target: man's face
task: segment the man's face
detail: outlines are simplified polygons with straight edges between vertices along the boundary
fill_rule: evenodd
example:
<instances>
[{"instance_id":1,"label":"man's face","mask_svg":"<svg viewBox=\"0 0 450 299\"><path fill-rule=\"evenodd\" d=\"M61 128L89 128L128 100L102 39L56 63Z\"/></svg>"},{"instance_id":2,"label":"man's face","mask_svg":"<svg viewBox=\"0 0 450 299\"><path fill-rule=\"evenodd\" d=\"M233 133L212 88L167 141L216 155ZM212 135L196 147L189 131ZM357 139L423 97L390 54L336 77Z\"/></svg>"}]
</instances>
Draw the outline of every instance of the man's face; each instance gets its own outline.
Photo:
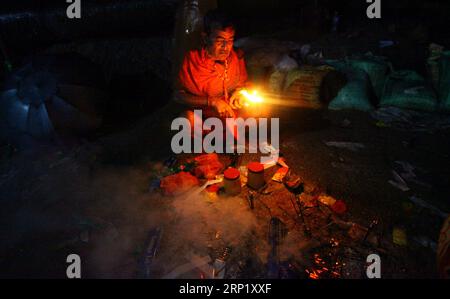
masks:
<instances>
[{"instance_id":1,"label":"man's face","mask_svg":"<svg viewBox=\"0 0 450 299\"><path fill-rule=\"evenodd\" d=\"M235 31L231 26L230 28L213 30L209 37L209 41L208 52L214 60L219 60L223 60L222 61L227 59L233 47Z\"/></svg>"}]
</instances>

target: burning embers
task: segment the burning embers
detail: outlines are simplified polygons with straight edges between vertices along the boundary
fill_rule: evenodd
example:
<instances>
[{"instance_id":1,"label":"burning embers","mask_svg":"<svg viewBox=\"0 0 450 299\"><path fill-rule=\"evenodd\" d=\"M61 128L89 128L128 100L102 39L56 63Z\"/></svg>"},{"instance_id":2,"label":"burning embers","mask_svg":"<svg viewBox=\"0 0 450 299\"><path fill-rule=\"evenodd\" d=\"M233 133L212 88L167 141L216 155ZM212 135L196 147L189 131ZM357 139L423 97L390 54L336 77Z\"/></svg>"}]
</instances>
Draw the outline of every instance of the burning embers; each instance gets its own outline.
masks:
<instances>
[{"instance_id":1,"label":"burning embers","mask_svg":"<svg viewBox=\"0 0 450 299\"><path fill-rule=\"evenodd\" d=\"M323 255L318 253L313 253L313 266L309 268L305 269L305 271L308 275L310 279L334 279L341 278L342 267L346 265L338 260L340 259L339 255L336 255L336 248L341 244L336 239L332 238L330 241L330 249L325 251Z\"/></svg>"}]
</instances>

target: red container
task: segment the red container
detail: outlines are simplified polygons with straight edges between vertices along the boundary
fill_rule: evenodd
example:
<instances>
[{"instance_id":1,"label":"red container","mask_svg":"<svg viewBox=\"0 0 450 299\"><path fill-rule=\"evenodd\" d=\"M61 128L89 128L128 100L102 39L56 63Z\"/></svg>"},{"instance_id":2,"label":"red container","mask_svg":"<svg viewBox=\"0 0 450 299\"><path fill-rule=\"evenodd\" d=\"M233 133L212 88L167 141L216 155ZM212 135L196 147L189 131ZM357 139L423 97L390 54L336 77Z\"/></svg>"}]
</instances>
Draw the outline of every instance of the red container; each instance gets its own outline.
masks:
<instances>
[{"instance_id":1,"label":"red container","mask_svg":"<svg viewBox=\"0 0 450 299\"><path fill-rule=\"evenodd\" d=\"M248 178L247 185L251 188L257 190L261 189L265 184L264 175L264 165L258 162L252 162L247 165L248 170Z\"/></svg>"},{"instance_id":2,"label":"red container","mask_svg":"<svg viewBox=\"0 0 450 299\"><path fill-rule=\"evenodd\" d=\"M229 167L224 173L224 185L225 193L230 196L235 196L241 193L241 186L240 173L238 169Z\"/></svg>"}]
</instances>

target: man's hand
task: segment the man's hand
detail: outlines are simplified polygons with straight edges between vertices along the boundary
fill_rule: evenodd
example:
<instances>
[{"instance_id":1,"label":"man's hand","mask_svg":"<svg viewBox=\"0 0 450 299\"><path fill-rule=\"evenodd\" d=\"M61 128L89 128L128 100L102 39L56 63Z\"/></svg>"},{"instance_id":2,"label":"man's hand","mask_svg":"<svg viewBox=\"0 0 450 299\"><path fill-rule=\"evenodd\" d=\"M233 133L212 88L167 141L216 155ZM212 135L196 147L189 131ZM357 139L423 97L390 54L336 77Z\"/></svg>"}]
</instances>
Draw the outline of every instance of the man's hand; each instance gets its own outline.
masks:
<instances>
[{"instance_id":1,"label":"man's hand","mask_svg":"<svg viewBox=\"0 0 450 299\"><path fill-rule=\"evenodd\" d=\"M236 89L231 96L229 100L229 103L232 109L241 109L244 104L244 100L243 96L240 92L243 90L241 89Z\"/></svg>"},{"instance_id":2,"label":"man's hand","mask_svg":"<svg viewBox=\"0 0 450 299\"><path fill-rule=\"evenodd\" d=\"M235 116L235 114L231 106L225 101L221 98L214 98L210 99L210 106L214 108L221 117L228 118L234 118Z\"/></svg>"}]
</instances>

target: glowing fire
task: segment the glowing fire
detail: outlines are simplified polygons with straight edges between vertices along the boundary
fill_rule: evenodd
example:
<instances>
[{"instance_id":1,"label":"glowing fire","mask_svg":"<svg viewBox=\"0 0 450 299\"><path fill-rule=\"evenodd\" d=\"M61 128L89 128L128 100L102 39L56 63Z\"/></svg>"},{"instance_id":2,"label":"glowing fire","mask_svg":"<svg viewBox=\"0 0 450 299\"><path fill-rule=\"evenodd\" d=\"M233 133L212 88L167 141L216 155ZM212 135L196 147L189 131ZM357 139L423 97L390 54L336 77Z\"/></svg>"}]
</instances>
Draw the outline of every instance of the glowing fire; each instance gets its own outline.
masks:
<instances>
[{"instance_id":1,"label":"glowing fire","mask_svg":"<svg viewBox=\"0 0 450 299\"><path fill-rule=\"evenodd\" d=\"M254 90L251 92L250 92L246 90L243 90L239 92L245 97L246 101L244 105L246 106L250 106L250 105L255 103L259 103L263 102L263 98L260 96L256 90Z\"/></svg>"}]
</instances>

